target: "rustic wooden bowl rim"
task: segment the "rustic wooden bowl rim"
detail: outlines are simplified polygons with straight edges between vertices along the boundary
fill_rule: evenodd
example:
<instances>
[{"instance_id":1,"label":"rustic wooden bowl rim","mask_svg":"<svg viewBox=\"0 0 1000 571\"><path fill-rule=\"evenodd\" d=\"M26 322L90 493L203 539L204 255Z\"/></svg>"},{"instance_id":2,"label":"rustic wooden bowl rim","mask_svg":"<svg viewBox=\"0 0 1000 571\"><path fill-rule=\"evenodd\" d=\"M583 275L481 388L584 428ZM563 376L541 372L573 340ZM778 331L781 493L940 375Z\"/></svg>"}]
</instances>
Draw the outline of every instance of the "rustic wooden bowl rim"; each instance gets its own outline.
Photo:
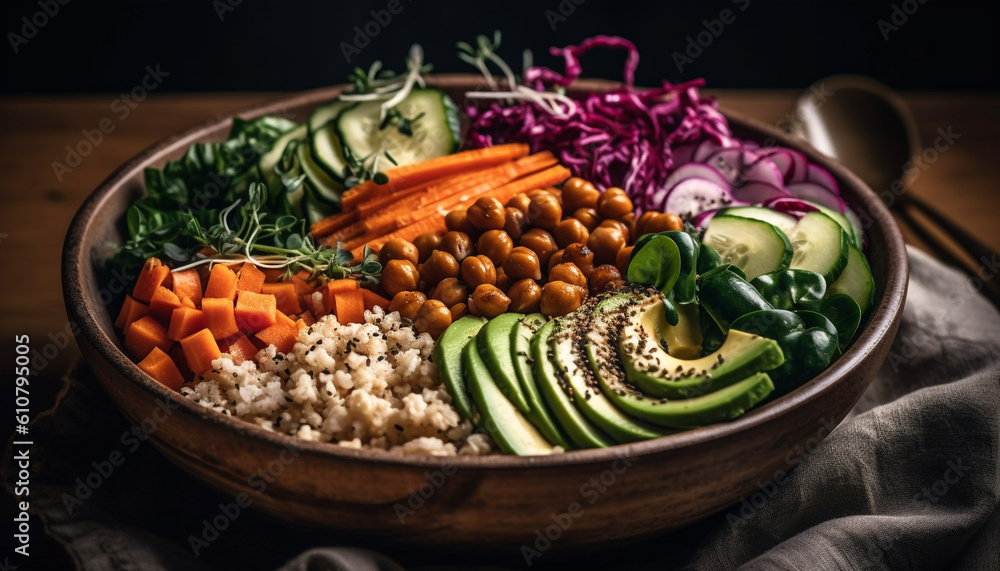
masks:
<instances>
[{"instance_id":1,"label":"rustic wooden bowl rim","mask_svg":"<svg viewBox=\"0 0 1000 571\"><path fill-rule=\"evenodd\" d=\"M63 288L69 317L80 326L81 334L130 381L139 384L153 399L172 400L185 411L233 431L235 444L242 438L261 440L282 447L292 447L305 453L355 459L362 463L428 468L451 465L465 469L520 469L533 466L545 467L610 462L622 456L635 457L704 444L712 440L734 436L794 411L814 399L822 398L846 373L858 365L892 329L894 318L902 310L908 275L907 258L902 237L889 212L875 194L855 175L837 162L824 156L806 143L759 121L721 108L730 122L774 139L776 144L800 150L812 161L826 168L841 182L851 187L858 199L857 205L866 211L882 231L886 243L887 277L876 306L866 326L845 354L821 374L794 391L735 420L655 439L601 449L576 450L554 455L525 457L502 454L446 457L410 456L379 450L357 450L326 442L312 442L268 431L244 420L220 414L168 389L145 374L123 353L99 325L94 315L95 307L86 295L84 287L94 270L89 247L83 240L87 230L112 196L125 188L125 183L140 174L145 165L161 152L184 147L236 116L248 118L277 113L287 108L314 104L333 98L343 89L341 85L292 94L246 108L231 115L211 119L160 141L145 149L116 170L85 200L69 227L63 250ZM482 83L480 77L471 73L429 76L429 83L445 88L470 89ZM579 90L603 90L618 84L601 80L579 80L573 87Z\"/></svg>"}]
</instances>

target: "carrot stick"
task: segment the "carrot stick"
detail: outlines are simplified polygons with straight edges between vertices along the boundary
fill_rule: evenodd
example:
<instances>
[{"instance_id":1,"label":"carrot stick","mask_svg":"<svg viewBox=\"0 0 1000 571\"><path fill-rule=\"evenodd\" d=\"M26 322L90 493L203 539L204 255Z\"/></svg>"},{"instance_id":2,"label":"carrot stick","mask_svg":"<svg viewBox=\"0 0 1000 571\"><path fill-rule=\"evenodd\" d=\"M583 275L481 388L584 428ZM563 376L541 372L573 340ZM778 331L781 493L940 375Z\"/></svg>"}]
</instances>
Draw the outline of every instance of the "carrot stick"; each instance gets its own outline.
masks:
<instances>
[{"instance_id":1,"label":"carrot stick","mask_svg":"<svg viewBox=\"0 0 1000 571\"><path fill-rule=\"evenodd\" d=\"M472 197L455 204L451 210L470 207L480 197L494 197L504 204L514 196L529 191L561 183L571 176L571 172L560 164L539 172L523 177L478 196ZM425 207L412 223L382 236L351 247L356 259L360 256L366 244L376 250L393 238L400 237L411 241L418 235L429 232L443 232L446 228L443 220L448 211L440 206Z\"/></svg>"},{"instance_id":2,"label":"carrot stick","mask_svg":"<svg viewBox=\"0 0 1000 571\"><path fill-rule=\"evenodd\" d=\"M357 212L351 212L347 213L341 213L333 214L311 225L310 232L314 237L319 238L326 236L346 226L358 221L359 217Z\"/></svg>"},{"instance_id":3,"label":"carrot stick","mask_svg":"<svg viewBox=\"0 0 1000 571\"><path fill-rule=\"evenodd\" d=\"M396 167L385 172L389 179L386 185L378 185L371 181L367 181L344 192L341 198L341 206L344 211L351 211L361 202L368 199L372 193L425 183L439 177L494 165L527 155L529 151L529 145L516 143L466 151L444 156L413 164Z\"/></svg>"},{"instance_id":4,"label":"carrot stick","mask_svg":"<svg viewBox=\"0 0 1000 571\"><path fill-rule=\"evenodd\" d=\"M334 310L339 324L356 323L363 323L364 319L365 303L363 290L355 289L355 290L336 293L333 298L334 300Z\"/></svg>"}]
</instances>

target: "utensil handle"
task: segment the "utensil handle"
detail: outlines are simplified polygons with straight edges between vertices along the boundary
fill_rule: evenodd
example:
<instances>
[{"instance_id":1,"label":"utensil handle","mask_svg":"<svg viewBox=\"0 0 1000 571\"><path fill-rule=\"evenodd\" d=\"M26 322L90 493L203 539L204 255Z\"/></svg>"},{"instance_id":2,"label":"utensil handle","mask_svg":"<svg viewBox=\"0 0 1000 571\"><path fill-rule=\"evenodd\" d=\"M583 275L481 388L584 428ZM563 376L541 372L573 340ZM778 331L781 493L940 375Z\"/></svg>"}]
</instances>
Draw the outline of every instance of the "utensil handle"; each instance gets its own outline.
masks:
<instances>
[{"instance_id":1,"label":"utensil handle","mask_svg":"<svg viewBox=\"0 0 1000 571\"><path fill-rule=\"evenodd\" d=\"M895 209L903 219L926 244L945 262L963 269L971 276L976 276L982 284L981 292L996 306L1000 309L1000 276L991 270L991 274L985 278L979 273L983 266L993 267L997 254L966 231L956 225L920 199L909 193L901 208ZM935 223L942 229L976 261L972 266L963 259L956 256L935 237L927 227L927 222L914 218L904 205L911 204L926 215L929 220Z\"/></svg>"}]
</instances>

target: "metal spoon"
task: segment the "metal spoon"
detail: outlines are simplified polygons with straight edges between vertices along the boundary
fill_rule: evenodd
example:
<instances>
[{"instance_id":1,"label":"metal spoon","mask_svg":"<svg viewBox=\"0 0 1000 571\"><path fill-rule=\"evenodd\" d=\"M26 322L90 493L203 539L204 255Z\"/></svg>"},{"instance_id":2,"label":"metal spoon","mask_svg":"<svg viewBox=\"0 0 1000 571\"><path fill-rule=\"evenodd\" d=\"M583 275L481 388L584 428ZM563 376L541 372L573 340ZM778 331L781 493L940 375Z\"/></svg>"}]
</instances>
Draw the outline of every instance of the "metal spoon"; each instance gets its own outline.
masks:
<instances>
[{"instance_id":1,"label":"metal spoon","mask_svg":"<svg viewBox=\"0 0 1000 571\"><path fill-rule=\"evenodd\" d=\"M842 75L821 79L797 99L793 113L792 132L808 141L821 152L839 160L863 179L940 258L976 276L984 265L993 261L998 254L907 189L904 165L919 153L920 143L916 125L908 108L900 96L882 83L863 76ZM934 223L975 262L971 263L956 255L931 233ZM982 292L996 305L1000 306L1000 285L996 280L979 278L982 283ZM914 218L913 210L921 212L925 218Z\"/></svg>"}]
</instances>

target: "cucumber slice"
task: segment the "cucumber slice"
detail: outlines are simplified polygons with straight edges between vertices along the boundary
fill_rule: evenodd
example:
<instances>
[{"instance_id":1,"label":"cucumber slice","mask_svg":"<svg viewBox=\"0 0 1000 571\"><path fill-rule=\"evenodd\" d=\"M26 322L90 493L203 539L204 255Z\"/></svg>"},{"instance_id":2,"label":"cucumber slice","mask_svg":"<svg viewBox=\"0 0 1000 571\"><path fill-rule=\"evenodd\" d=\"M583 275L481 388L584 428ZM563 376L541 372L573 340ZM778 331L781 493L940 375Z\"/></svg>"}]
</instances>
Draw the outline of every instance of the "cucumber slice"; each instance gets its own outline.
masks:
<instances>
[{"instance_id":1,"label":"cucumber slice","mask_svg":"<svg viewBox=\"0 0 1000 571\"><path fill-rule=\"evenodd\" d=\"M825 214L838 223L845 232L853 245L860 246L860 241L856 236L854 227L846 215L828 207L812 202L804 201L818 208L820 212Z\"/></svg>"},{"instance_id":2,"label":"cucumber slice","mask_svg":"<svg viewBox=\"0 0 1000 571\"><path fill-rule=\"evenodd\" d=\"M769 208L756 206L729 207L720 213L724 215L755 219L767 222L777 227L787 235L795 225L797 221L795 217Z\"/></svg>"},{"instance_id":3,"label":"cucumber slice","mask_svg":"<svg viewBox=\"0 0 1000 571\"><path fill-rule=\"evenodd\" d=\"M873 302L875 289L873 277L868 263L862 252L854 246L850 246L845 267L836 280L827 289L826 298L842 293L850 296L857 302L863 315Z\"/></svg>"},{"instance_id":4,"label":"cucumber slice","mask_svg":"<svg viewBox=\"0 0 1000 571\"><path fill-rule=\"evenodd\" d=\"M303 179L301 186L304 192L301 201L301 207L307 223L310 225L329 216L338 210L319 198L318 193L311 181L307 179Z\"/></svg>"},{"instance_id":5,"label":"cucumber slice","mask_svg":"<svg viewBox=\"0 0 1000 571\"><path fill-rule=\"evenodd\" d=\"M320 167L314 161L311 151L311 146L308 141L303 141L297 150L299 162L302 171L310 181L316 192L317 198L331 206L340 207L340 197L344 189L343 185L334 180Z\"/></svg>"},{"instance_id":6,"label":"cucumber slice","mask_svg":"<svg viewBox=\"0 0 1000 571\"><path fill-rule=\"evenodd\" d=\"M799 220L789 237L793 245L794 251L790 268L809 270L823 275L828 284L832 284L842 272L848 261L848 254L851 241L847 234L835 220L819 211L808 213Z\"/></svg>"},{"instance_id":7,"label":"cucumber slice","mask_svg":"<svg viewBox=\"0 0 1000 571\"><path fill-rule=\"evenodd\" d=\"M764 221L736 216L723 215L712 217L701 241L717 251L723 263L731 263L739 267L745 274L748 281L760 275L788 268L793 256L793 248L787 236L777 226Z\"/></svg>"},{"instance_id":8,"label":"cucumber slice","mask_svg":"<svg viewBox=\"0 0 1000 571\"><path fill-rule=\"evenodd\" d=\"M456 106L445 93L437 89L415 89L394 108L405 117L411 119L421 117L412 123L412 135L406 135L391 124L382 128L381 101L363 102L340 113L336 123L337 133L344 146L344 155L362 159L386 152L393 158L396 165L412 164L452 153L457 149L459 141L459 121Z\"/></svg>"},{"instance_id":9,"label":"cucumber slice","mask_svg":"<svg viewBox=\"0 0 1000 571\"><path fill-rule=\"evenodd\" d=\"M845 208L844 215L851 224L853 237L855 246L859 248L863 248L863 230L861 222L857 214L849 206Z\"/></svg>"},{"instance_id":10,"label":"cucumber slice","mask_svg":"<svg viewBox=\"0 0 1000 571\"><path fill-rule=\"evenodd\" d=\"M276 192L281 186L281 177L275 172L275 168L282 156L287 146L293 141L301 141L307 136L307 125L301 125L278 138L270 150L263 154L258 161L258 167L264 182L268 188L270 192Z\"/></svg>"},{"instance_id":11,"label":"cucumber slice","mask_svg":"<svg viewBox=\"0 0 1000 571\"><path fill-rule=\"evenodd\" d=\"M334 125L341 112L357 104L351 102L336 100L315 109L308 121L308 125L311 154L316 163L329 177L338 182L343 182L347 176L348 164L344 154L341 141Z\"/></svg>"}]
</instances>

